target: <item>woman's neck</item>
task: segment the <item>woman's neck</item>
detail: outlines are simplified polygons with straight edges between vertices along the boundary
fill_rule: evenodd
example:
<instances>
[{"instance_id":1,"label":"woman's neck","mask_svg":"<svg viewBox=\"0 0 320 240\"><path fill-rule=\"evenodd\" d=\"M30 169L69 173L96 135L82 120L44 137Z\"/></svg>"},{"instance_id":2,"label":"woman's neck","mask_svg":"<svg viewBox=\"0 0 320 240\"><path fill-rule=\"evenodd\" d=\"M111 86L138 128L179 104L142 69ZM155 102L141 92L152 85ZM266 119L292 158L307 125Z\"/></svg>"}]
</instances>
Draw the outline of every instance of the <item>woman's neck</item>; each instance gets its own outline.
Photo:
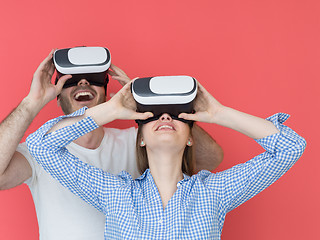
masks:
<instances>
[{"instance_id":1,"label":"woman's neck","mask_svg":"<svg viewBox=\"0 0 320 240\"><path fill-rule=\"evenodd\" d=\"M181 167L182 165L182 161L183 151L173 153L169 151L165 151L153 152L149 150L148 153L148 158L150 171L160 194L163 206L163 209L165 209L166 205L177 189L177 183L183 179L183 175Z\"/></svg>"}]
</instances>

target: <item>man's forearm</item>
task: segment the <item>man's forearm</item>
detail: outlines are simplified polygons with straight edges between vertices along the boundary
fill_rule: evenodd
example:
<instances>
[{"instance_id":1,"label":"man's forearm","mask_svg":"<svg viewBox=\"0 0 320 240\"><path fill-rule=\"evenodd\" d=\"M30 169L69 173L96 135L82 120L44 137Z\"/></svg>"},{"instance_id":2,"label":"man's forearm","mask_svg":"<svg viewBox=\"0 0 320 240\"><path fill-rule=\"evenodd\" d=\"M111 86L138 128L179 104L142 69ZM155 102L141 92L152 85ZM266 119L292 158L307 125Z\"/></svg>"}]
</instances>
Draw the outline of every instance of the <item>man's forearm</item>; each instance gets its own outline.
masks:
<instances>
[{"instance_id":1,"label":"man's forearm","mask_svg":"<svg viewBox=\"0 0 320 240\"><path fill-rule=\"evenodd\" d=\"M195 167L195 173L201 170L205 169L211 171L218 167L218 165L222 162L224 154L222 149L220 145L216 143L216 141L204 130L196 124L195 123L193 127L192 134L194 139L195 159L196 160Z\"/></svg>"},{"instance_id":2,"label":"man's forearm","mask_svg":"<svg viewBox=\"0 0 320 240\"><path fill-rule=\"evenodd\" d=\"M0 127L0 175L4 173L9 164L12 157L25 132L35 117L39 112L41 108L35 103L31 101L27 98L24 98L20 104L1 122Z\"/></svg>"}]
</instances>

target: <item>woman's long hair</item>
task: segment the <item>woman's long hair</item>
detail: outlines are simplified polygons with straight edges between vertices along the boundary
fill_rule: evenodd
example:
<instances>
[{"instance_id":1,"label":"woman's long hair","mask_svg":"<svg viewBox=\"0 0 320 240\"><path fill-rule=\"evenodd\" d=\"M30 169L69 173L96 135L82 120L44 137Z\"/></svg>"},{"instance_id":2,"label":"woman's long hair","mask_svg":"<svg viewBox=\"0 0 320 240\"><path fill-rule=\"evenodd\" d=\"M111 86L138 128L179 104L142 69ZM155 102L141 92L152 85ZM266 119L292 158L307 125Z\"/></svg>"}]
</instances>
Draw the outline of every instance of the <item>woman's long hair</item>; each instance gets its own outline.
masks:
<instances>
[{"instance_id":1,"label":"woman's long hair","mask_svg":"<svg viewBox=\"0 0 320 240\"><path fill-rule=\"evenodd\" d=\"M143 124L139 124L138 131L136 141L136 157L137 161L138 169L141 175L142 174L149 167L147 154L146 147L141 147L140 145L142 137L142 128ZM193 148L192 146L188 146L186 145L183 155L182 166L181 165L182 171L182 172L190 176L194 173L194 159ZM191 128L193 127L190 127L190 135L191 133Z\"/></svg>"}]
</instances>

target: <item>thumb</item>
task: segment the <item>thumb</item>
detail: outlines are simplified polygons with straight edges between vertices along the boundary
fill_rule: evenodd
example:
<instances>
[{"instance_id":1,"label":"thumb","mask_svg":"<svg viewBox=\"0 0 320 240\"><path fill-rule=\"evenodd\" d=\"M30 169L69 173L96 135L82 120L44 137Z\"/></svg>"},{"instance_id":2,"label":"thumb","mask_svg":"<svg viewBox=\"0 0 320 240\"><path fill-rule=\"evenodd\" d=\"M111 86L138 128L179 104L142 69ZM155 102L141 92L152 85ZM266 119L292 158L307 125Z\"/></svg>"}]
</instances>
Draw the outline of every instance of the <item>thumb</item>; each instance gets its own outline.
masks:
<instances>
[{"instance_id":1,"label":"thumb","mask_svg":"<svg viewBox=\"0 0 320 240\"><path fill-rule=\"evenodd\" d=\"M144 120L148 118L153 117L153 113L151 112L146 112L142 113L136 112L133 114L133 119Z\"/></svg>"},{"instance_id":2,"label":"thumb","mask_svg":"<svg viewBox=\"0 0 320 240\"><path fill-rule=\"evenodd\" d=\"M187 120L198 121L199 118L197 113L192 114L182 113L177 117Z\"/></svg>"},{"instance_id":3,"label":"thumb","mask_svg":"<svg viewBox=\"0 0 320 240\"><path fill-rule=\"evenodd\" d=\"M56 86L57 95L60 94L61 91L65 83L68 79L72 78L72 75L66 75L62 76L61 78L59 78L57 83Z\"/></svg>"}]
</instances>

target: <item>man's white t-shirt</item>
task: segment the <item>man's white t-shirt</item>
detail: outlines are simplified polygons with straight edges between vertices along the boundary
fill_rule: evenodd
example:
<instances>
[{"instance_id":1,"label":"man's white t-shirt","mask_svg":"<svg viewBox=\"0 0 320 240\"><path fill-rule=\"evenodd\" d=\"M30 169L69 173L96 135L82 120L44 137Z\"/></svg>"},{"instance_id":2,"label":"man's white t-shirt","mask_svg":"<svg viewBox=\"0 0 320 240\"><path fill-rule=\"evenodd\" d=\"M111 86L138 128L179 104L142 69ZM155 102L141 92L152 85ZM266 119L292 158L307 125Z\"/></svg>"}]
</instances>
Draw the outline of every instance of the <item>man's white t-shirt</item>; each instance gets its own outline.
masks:
<instances>
[{"instance_id":1,"label":"man's white t-shirt","mask_svg":"<svg viewBox=\"0 0 320 240\"><path fill-rule=\"evenodd\" d=\"M17 150L25 156L29 162L32 168L32 177L25 182L29 187L35 204L39 227L40 240L100 240L104 239L105 215L100 212L77 196L73 194L56 180L52 178L49 174L42 169L29 153L25 143L23 143L18 146ZM116 174L124 170L128 172L135 178L140 175L137 169L135 154L136 129L133 127L128 129L122 130L110 128L104 128L105 134L100 146L93 150L84 148L72 142L66 148L81 160L111 173Z\"/></svg>"}]
</instances>

